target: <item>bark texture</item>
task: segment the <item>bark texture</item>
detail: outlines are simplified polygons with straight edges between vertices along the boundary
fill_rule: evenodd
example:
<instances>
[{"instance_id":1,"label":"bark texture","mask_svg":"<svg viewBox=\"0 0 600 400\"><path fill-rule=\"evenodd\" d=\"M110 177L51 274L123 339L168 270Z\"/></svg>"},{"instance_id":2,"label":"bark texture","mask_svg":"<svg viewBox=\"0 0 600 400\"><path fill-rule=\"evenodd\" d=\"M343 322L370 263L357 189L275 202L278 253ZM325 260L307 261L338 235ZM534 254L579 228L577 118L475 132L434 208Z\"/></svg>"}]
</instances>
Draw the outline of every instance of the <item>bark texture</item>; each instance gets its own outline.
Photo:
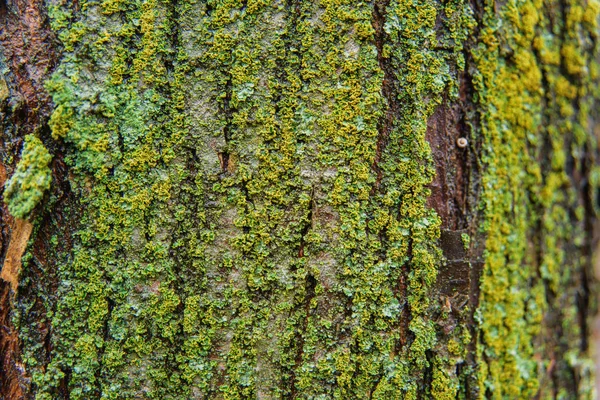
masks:
<instances>
[{"instance_id":1,"label":"bark texture","mask_svg":"<svg viewBox=\"0 0 600 400\"><path fill-rule=\"evenodd\" d=\"M0 83L0 179L5 204L0 213L2 269L0 296L0 398L9 399L484 399L586 399L595 396L590 322L596 313L596 287L592 269L600 180L597 153L600 90L598 44L599 0L313 0L35 0L0 1L2 79Z\"/></svg>"}]
</instances>

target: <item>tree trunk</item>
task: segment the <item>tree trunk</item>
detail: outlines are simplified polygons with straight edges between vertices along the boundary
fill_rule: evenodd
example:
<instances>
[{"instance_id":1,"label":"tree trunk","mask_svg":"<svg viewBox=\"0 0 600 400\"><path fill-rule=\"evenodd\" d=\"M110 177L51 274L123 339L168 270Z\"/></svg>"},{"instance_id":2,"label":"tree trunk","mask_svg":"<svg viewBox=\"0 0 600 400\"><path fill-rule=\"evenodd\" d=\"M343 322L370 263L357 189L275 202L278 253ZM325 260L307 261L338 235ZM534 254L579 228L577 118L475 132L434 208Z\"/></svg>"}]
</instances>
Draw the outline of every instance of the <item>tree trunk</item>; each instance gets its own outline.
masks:
<instances>
[{"instance_id":1,"label":"tree trunk","mask_svg":"<svg viewBox=\"0 0 600 400\"><path fill-rule=\"evenodd\" d=\"M0 180L4 201L0 214L0 399L586 399L595 396L592 326L597 294L593 271L596 219L600 206L598 154L600 85L599 0L376 0L369 2L346 0L0 0L0 126Z\"/></svg>"}]
</instances>

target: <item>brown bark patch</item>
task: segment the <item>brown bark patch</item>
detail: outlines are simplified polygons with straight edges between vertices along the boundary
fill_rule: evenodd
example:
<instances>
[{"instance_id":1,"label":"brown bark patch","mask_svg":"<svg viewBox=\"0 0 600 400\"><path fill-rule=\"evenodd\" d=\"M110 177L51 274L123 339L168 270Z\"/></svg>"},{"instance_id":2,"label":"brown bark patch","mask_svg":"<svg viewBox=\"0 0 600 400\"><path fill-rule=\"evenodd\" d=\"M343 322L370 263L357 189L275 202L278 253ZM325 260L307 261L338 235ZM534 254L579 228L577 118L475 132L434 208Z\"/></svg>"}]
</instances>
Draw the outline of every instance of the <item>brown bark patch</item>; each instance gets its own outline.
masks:
<instances>
[{"instance_id":1,"label":"brown bark patch","mask_svg":"<svg viewBox=\"0 0 600 400\"><path fill-rule=\"evenodd\" d=\"M477 337L475 311L478 307L480 290L479 283L484 264L485 234L479 230L483 216L479 208L481 185L481 168L479 157L481 150L481 138L471 134L478 131L479 119L476 109L472 79L468 66L459 76L459 97L450 99L446 93L441 103L430 117L427 124L426 138L430 146L436 174L429 187L431 194L427 202L428 207L434 209L441 219L441 234L439 244L445 259L439 269L436 284L436 291L440 299L439 308L449 313L447 318L441 318L437 321L441 330L440 345L447 346L453 330L459 325L468 326L472 337L467 347L465 358L456 365L456 371L462 389L468 398L477 398L479 393L475 374L465 373L476 369L478 364L477 353ZM473 62L468 58L467 63Z\"/></svg>"},{"instance_id":2,"label":"brown bark patch","mask_svg":"<svg viewBox=\"0 0 600 400\"><path fill-rule=\"evenodd\" d=\"M51 100L44 87L44 82L49 76L57 60L54 43L54 36L49 26L44 5L42 0L8 0L0 10L0 44L5 58L14 80L14 88L24 103L26 116L19 127L24 134L33 132L51 112Z\"/></svg>"},{"instance_id":3,"label":"brown bark patch","mask_svg":"<svg viewBox=\"0 0 600 400\"><path fill-rule=\"evenodd\" d=\"M3 187L7 179L7 172L5 167L1 162L0 165L0 187Z\"/></svg>"},{"instance_id":4,"label":"brown bark patch","mask_svg":"<svg viewBox=\"0 0 600 400\"><path fill-rule=\"evenodd\" d=\"M32 231L32 225L29 221L12 219L4 206L2 209L4 230L7 230L5 226L10 224L9 235L2 234L4 241L9 237L6 251L0 275L0 399L13 400L24 399L27 377L25 373L25 369L20 360L20 344L18 334L11 321L12 313L11 313L13 301L18 287L18 278L21 267L21 259L26 249L28 241ZM0 163L0 188L6 180L5 168Z\"/></svg>"},{"instance_id":5,"label":"brown bark patch","mask_svg":"<svg viewBox=\"0 0 600 400\"><path fill-rule=\"evenodd\" d=\"M434 209L442 220L442 228L453 230L465 229L467 226L469 181L467 160L470 149L468 142L468 130L465 124L464 106L461 100L451 102L445 97L442 104L438 107L428 121L426 139L430 145L435 165L436 173L435 178L429 186L431 194L428 200L428 206ZM467 142L467 146L460 146L459 138Z\"/></svg>"},{"instance_id":6,"label":"brown bark patch","mask_svg":"<svg viewBox=\"0 0 600 400\"><path fill-rule=\"evenodd\" d=\"M0 48L9 72L0 75L0 114L2 118L4 135L0 135L0 194L5 181L11 174L18 159L18 153L24 137L29 134L36 133L44 140L48 138L47 120L52 110L52 102L44 87L44 83L49 77L56 63L58 56L54 35L50 28L44 0L0 0ZM20 343L18 333L12 325L13 305L18 284L18 278L21 267L21 259L32 231L32 225L26 221L16 221L10 216L6 207L1 204L2 200L0 195L0 261L2 268L0 275L0 400L15 400L28 398L29 379L20 360ZM48 285L48 277L44 276L42 282ZM46 222L41 223L43 230Z\"/></svg>"},{"instance_id":7,"label":"brown bark patch","mask_svg":"<svg viewBox=\"0 0 600 400\"><path fill-rule=\"evenodd\" d=\"M0 337L0 399L13 400L17 400L25 398L24 394L25 380L24 368L19 360L19 342L17 332L13 327L10 318L11 318L10 307L6 306L11 303L11 290L9 284L0 280L0 328L1 332Z\"/></svg>"}]
</instances>

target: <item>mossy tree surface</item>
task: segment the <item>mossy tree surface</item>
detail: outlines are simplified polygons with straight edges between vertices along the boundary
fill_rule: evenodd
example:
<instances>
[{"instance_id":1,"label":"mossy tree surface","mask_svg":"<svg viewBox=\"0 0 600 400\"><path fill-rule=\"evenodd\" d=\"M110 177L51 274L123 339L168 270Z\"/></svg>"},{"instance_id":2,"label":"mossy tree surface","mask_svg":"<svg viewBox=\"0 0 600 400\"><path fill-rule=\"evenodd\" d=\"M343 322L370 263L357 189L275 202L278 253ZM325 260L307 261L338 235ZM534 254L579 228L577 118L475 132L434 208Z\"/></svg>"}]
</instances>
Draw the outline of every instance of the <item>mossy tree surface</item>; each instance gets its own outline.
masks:
<instances>
[{"instance_id":1,"label":"mossy tree surface","mask_svg":"<svg viewBox=\"0 0 600 400\"><path fill-rule=\"evenodd\" d=\"M3 298L5 333L0 333L0 350L10 342L19 350L3 356L0 395L42 399L292 399L505 399L594 398L590 335L595 306L592 253L600 169L596 168L599 86L598 42L600 3L596 0L441 0L309 1L267 0L54 0L27 2L15 0L0 6L4 26L23 20L23 37L38 37L30 16L36 14L56 56L37 74L23 71L15 47L31 53L35 42L1 38L3 73L0 92L3 132L0 175L6 205L2 210L2 256L10 252L12 218L28 218L34 225L16 288ZM36 103L25 81L37 89Z\"/></svg>"}]
</instances>

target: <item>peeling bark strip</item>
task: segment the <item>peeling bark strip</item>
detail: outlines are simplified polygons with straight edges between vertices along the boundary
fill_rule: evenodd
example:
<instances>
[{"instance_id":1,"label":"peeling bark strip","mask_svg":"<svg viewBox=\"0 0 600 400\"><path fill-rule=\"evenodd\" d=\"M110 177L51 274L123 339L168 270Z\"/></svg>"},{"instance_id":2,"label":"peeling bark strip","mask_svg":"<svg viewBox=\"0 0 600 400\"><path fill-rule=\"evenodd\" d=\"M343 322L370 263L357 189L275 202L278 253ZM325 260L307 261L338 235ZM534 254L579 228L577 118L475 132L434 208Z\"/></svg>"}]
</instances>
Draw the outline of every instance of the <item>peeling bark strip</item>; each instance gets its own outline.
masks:
<instances>
[{"instance_id":1,"label":"peeling bark strip","mask_svg":"<svg viewBox=\"0 0 600 400\"><path fill-rule=\"evenodd\" d=\"M596 311L590 278L591 238L599 205L591 201L599 185L595 109L599 109L597 22L600 9L593 1L565 0L492 2L413 0L220 1L127 0L31 1L0 2L2 59L10 72L0 82L0 181L12 175L24 134L36 133L54 156L52 189L32 226L11 220L4 207L0 213L2 268L0 283L0 398L85 399L116 398L167 399L275 398L410 399L589 397L593 373L588 366L587 318ZM51 78L56 52L52 41L56 34L64 51ZM10 302L10 286L19 284L14 308ZM49 5L53 32L47 28L45 5Z\"/></svg>"},{"instance_id":2,"label":"peeling bark strip","mask_svg":"<svg viewBox=\"0 0 600 400\"><path fill-rule=\"evenodd\" d=\"M4 259L0 275L1 279L10 284L11 290L16 293L18 285L18 279L21 266L21 259L26 249L28 241L32 231L33 225L28 221L18 219L14 221L11 231L10 240Z\"/></svg>"}]
</instances>

